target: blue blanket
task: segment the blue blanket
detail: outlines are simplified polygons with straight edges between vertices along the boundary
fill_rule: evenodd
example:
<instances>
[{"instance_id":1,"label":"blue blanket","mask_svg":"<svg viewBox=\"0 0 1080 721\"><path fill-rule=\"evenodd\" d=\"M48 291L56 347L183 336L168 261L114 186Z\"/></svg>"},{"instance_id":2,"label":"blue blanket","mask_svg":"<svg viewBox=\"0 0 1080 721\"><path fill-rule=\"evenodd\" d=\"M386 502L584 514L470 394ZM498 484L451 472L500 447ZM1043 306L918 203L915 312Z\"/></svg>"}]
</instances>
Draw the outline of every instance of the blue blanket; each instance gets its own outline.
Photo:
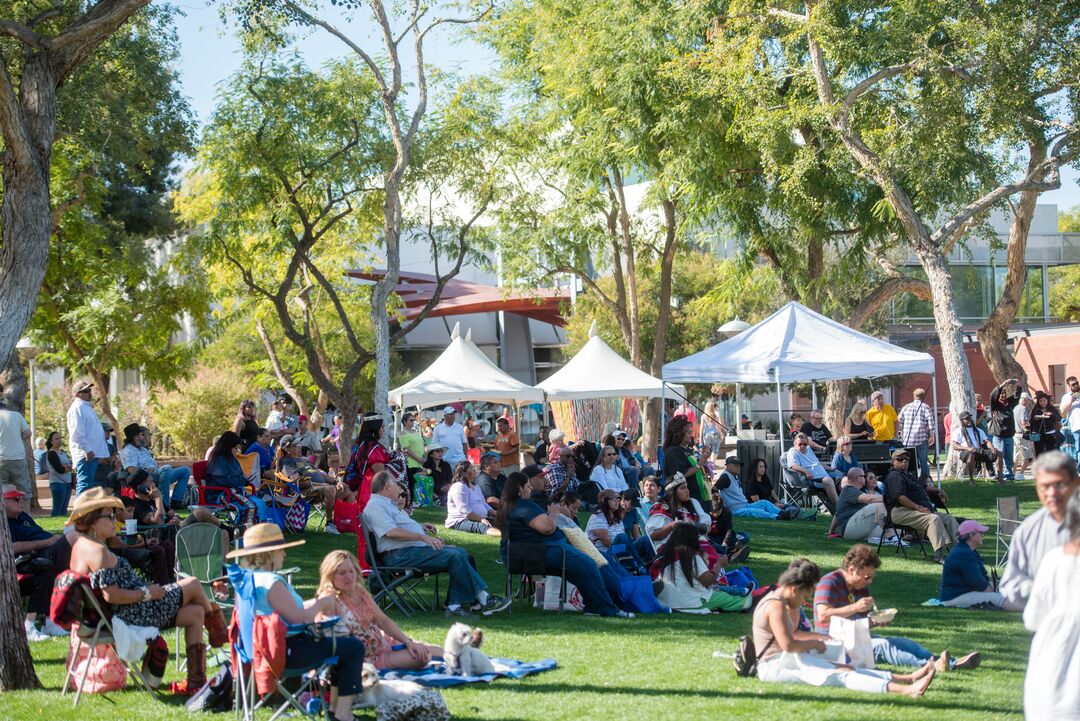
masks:
<instances>
[{"instance_id":1,"label":"blue blanket","mask_svg":"<svg viewBox=\"0 0 1080 721\"><path fill-rule=\"evenodd\" d=\"M412 681L428 687L443 688L471 683L490 682L500 677L519 679L528 675L554 669L557 664L555 659L545 659L530 663L509 659L492 657L491 660L495 669L494 673L477 676L465 676L448 674L444 663L439 660L432 660L426 668L417 670L384 669L380 671L380 678Z\"/></svg>"}]
</instances>

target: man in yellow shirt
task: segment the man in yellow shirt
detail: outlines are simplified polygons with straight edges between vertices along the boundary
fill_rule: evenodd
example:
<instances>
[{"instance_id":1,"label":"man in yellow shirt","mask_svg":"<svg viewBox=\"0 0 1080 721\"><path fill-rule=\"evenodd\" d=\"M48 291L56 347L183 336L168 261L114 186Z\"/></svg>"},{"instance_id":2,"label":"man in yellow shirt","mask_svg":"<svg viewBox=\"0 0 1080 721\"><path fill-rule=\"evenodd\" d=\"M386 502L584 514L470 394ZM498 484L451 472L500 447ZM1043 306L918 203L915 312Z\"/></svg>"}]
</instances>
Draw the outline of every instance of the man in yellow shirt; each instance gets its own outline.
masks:
<instances>
[{"instance_id":1,"label":"man in yellow shirt","mask_svg":"<svg viewBox=\"0 0 1080 721\"><path fill-rule=\"evenodd\" d=\"M874 429L874 440L888 442L894 438L897 418L897 413L892 406L884 402L884 393L880 391L874 391L871 397L871 406L866 413L866 419Z\"/></svg>"}]
</instances>

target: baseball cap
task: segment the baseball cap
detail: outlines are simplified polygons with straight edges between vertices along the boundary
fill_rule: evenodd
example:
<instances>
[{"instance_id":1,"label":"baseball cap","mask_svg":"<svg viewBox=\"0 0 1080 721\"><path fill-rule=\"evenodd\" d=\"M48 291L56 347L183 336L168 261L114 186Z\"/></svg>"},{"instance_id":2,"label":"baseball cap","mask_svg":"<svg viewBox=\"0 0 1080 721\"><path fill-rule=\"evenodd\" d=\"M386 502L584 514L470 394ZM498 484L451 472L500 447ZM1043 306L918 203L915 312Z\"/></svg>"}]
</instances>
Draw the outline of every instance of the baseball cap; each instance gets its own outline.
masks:
<instances>
[{"instance_id":1,"label":"baseball cap","mask_svg":"<svg viewBox=\"0 0 1080 721\"><path fill-rule=\"evenodd\" d=\"M20 498L30 495L27 493L23 492L13 485L4 484L2 487L2 494L4 499L9 499Z\"/></svg>"},{"instance_id":2,"label":"baseball cap","mask_svg":"<svg viewBox=\"0 0 1080 721\"><path fill-rule=\"evenodd\" d=\"M309 420L308 416L302 414L297 417L298 422L303 422Z\"/></svg>"},{"instance_id":3,"label":"baseball cap","mask_svg":"<svg viewBox=\"0 0 1080 721\"><path fill-rule=\"evenodd\" d=\"M446 406L443 411L443 415L446 416L444 415L456 414L456 409L451 406Z\"/></svg>"},{"instance_id":4,"label":"baseball cap","mask_svg":"<svg viewBox=\"0 0 1080 721\"><path fill-rule=\"evenodd\" d=\"M895 449L891 454L891 459L897 459L901 457L907 458L909 457L908 452L904 449Z\"/></svg>"},{"instance_id":5,"label":"baseball cap","mask_svg":"<svg viewBox=\"0 0 1080 721\"><path fill-rule=\"evenodd\" d=\"M612 435L616 438L620 438L627 439L629 436L626 430L619 429L614 431Z\"/></svg>"},{"instance_id":6,"label":"baseball cap","mask_svg":"<svg viewBox=\"0 0 1080 721\"><path fill-rule=\"evenodd\" d=\"M970 534L974 532L985 533L990 529L986 526L984 526L973 520L966 520L958 526L958 536L962 537Z\"/></svg>"},{"instance_id":7,"label":"baseball cap","mask_svg":"<svg viewBox=\"0 0 1080 721\"><path fill-rule=\"evenodd\" d=\"M296 440L294 436L290 434L284 436L280 438L279 445L282 447L287 447L291 446L296 445Z\"/></svg>"},{"instance_id":8,"label":"baseball cap","mask_svg":"<svg viewBox=\"0 0 1080 721\"><path fill-rule=\"evenodd\" d=\"M725 458L725 464L742 465L740 459L736 456L732 455Z\"/></svg>"},{"instance_id":9,"label":"baseball cap","mask_svg":"<svg viewBox=\"0 0 1080 721\"><path fill-rule=\"evenodd\" d=\"M544 469L540 466L535 464L531 464L526 466L522 469L522 473L528 478L532 478L537 476L544 475Z\"/></svg>"}]
</instances>

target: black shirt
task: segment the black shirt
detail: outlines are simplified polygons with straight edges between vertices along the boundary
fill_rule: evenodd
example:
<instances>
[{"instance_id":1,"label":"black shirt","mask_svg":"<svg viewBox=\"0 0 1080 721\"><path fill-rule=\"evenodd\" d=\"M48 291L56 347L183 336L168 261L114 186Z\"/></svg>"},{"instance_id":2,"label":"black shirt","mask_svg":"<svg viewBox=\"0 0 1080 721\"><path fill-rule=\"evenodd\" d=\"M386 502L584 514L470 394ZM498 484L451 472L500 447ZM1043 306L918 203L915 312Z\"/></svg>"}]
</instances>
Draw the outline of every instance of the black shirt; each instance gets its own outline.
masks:
<instances>
[{"instance_id":1,"label":"black shirt","mask_svg":"<svg viewBox=\"0 0 1080 721\"><path fill-rule=\"evenodd\" d=\"M546 535L537 532L528 524L536 517L545 513L541 506L531 499L519 499L508 515L508 535L511 543L539 543L546 544L560 541L565 539L563 532L557 528L550 534Z\"/></svg>"},{"instance_id":2,"label":"black shirt","mask_svg":"<svg viewBox=\"0 0 1080 721\"><path fill-rule=\"evenodd\" d=\"M476 478L476 482L486 499L492 497L501 498L506 479L505 475L499 474L497 478L493 478L482 471Z\"/></svg>"},{"instance_id":3,"label":"black shirt","mask_svg":"<svg viewBox=\"0 0 1080 721\"><path fill-rule=\"evenodd\" d=\"M139 524L146 525L151 525L147 518L156 512L156 504L154 501L141 499L137 497L134 499L134 508L132 516Z\"/></svg>"},{"instance_id":4,"label":"black shirt","mask_svg":"<svg viewBox=\"0 0 1080 721\"><path fill-rule=\"evenodd\" d=\"M245 448L249 445L257 440L258 436L259 425L256 421L249 419L245 419L244 425L239 434L240 438L245 441Z\"/></svg>"},{"instance_id":5,"label":"black shirt","mask_svg":"<svg viewBox=\"0 0 1080 721\"><path fill-rule=\"evenodd\" d=\"M748 482L746 490L748 497L754 495L758 496L759 500L771 500L773 493L773 486L766 475L759 480L752 480Z\"/></svg>"},{"instance_id":6,"label":"black shirt","mask_svg":"<svg viewBox=\"0 0 1080 721\"><path fill-rule=\"evenodd\" d=\"M800 431L817 444L823 447L827 447L829 439L833 436L831 432L823 422L820 427L816 427L809 421L805 421Z\"/></svg>"},{"instance_id":7,"label":"black shirt","mask_svg":"<svg viewBox=\"0 0 1080 721\"><path fill-rule=\"evenodd\" d=\"M864 420L864 422L858 424L849 421L851 434L860 434L858 433L872 434L873 430L872 426ZM867 436L863 436L854 440L864 440L870 436L868 434Z\"/></svg>"},{"instance_id":8,"label":"black shirt","mask_svg":"<svg viewBox=\"0 0 1080 721\"><path fill-rule=\"evenodd\" d=\"M889 512L897 503L897 498L905 496L914 503L932 509L933 505L926 490L924 485L909 473L892 468L885 477L885 490L884 499L886 508Z\"/></svg>"},{"instance_id":9,"label":"black shirt","mask_svg":"<svg viewBox=\"0 0 1080 721\"><path fill-rule=\"evenodd\" d=\"M998 397L1004 386L998 386L991 391L990 400L991 415L990 422L996 418L1000 426L1000 434L995 434L1001 437L1012 437L1015 433L1015 423L1013 411L1019 402L1021 390L1018 384L1013 396L1007 396L1004 402L999 401Z\"/></svg>"},{"instance_id":10,"label":"black shirt","mask_svg":"<svg viewBox=\"0 0 1080 721\"><path fill-rule=\"evenodd\" d=\"M424 467L430 470L433 481L433 489L442 496L442 489L452 484L452 471L449 466L445 461L439 461L437 467L435 461L430 458L424 463Z\"/></svg>"}]
</instances>

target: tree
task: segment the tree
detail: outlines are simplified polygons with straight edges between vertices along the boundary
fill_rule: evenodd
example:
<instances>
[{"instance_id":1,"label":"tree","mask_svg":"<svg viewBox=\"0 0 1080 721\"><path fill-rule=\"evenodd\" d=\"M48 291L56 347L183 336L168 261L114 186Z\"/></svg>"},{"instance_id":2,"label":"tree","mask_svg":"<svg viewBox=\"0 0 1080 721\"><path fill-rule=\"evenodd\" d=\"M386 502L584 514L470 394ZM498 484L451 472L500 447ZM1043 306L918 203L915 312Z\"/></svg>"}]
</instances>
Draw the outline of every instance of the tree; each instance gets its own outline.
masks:
<instances>
[{"instance_id":1,"label":"tree","mask_svg":"<svg viewBox=\"0 0 1080 721\"><path fill-rule=\"evenodd\" d=\"M1050 269L1050 287L1043 292L1049 292L1049 302L1052 316L1056 319L1072 321L1080 321L1080 263ZM1069 210L1059 212L1058 225L1059 232L1068 233L1080 233L1080 206L1075 206Z\"/></svg>"},{"instance_id":2,"label":"tree","mask_svg":"<svg viewBox=\"0 0 1080 721\"><path fill-rule=\"evenodd\" d=\"M772 85L786 75L798 82L812 81L819 104L811 110L841 142L856 165L884 194L878 212L891 218L897 233L917 256L931 286L936 323L955 413L973 406L973 395L945 256L966 231L975 226L990 208L1021 191L1057 188L1060 165L1076 157L1070 125L1050 130L1047 158L1017 180L1001 182L1011 166L1004 152L1017 140L1016 119L1033 106L1042 106L1054 91L1040 68L1039 59L1052 58L1049 68L1075 69L1074 44L1077 9L1068 3L1040 6L1036 22L1011 7L953 2L877 7L852 3L779 3L762 11L758 3L732 2L718 24L717 34L726 49L772 60L775 46L789 47L790 65L759 64L758 81Z\"/></svg>"}]
</instances>

